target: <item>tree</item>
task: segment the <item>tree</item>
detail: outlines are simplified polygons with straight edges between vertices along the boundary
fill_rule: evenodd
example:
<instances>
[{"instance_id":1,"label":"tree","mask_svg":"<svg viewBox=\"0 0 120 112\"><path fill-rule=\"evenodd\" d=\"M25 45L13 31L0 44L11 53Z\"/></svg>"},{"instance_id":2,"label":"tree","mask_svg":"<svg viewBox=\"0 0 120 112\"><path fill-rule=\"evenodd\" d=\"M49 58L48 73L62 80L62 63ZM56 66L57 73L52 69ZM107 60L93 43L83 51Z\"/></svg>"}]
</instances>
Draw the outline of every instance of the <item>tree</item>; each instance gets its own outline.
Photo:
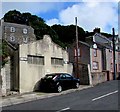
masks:
<instances>
[{"instance_id":1,"label":"tree","mask_svg":"<svg viewBox=\"0 0 120 112\"><path fill-rule=\"evenodd\" d=\"M54 29L55 31L58 35L59 36L59 40L65 43L67 46L75 41L76 35L76 26L74 25L63 26L59 25L53 25L52 27L53 31ZM78 34L79 40L84 41L85 41L85 37L84 39L85 35L85 31L80 27L78 27Z\"/></svg>"}]
</instances>

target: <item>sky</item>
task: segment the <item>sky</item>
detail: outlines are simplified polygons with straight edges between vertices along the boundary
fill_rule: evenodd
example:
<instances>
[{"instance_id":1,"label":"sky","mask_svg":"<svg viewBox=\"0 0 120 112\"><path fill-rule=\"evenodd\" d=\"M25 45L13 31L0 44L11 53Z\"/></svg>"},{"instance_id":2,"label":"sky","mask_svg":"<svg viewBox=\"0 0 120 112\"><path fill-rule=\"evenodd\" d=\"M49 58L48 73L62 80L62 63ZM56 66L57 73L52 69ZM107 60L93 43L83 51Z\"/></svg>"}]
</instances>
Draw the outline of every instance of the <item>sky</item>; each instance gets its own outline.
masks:
<instances>
[{"instance_id":1,"label":"sky","mask_svg":"<svg viewBox=\"0 0 120 112\"><path fill-rule=\"evenodd\" d=\"M0 3L1 10L0 17L1 18L3 17L5 13L11 10L15 10L15 9L21 12L22 13L26 12L30 12L31 14L36 15L44 19L47 25L51 26L55 24L66 25L71 25L71 24L75 25L75 17L77 17L77 25L81 27L86 31L90 31L89 32L93 31L94 28L101 28L101 32L112 33L112 28L115 28L115 32L117 35L118 31L118 12L119 6L118 8L119 3L118 0L104 0L104 2L102 2L102 0L60 0L44 0L44 3L43 0L18 0L18 2L16 2L12 0L5 0Z\"/></svg>"}]
</instances>

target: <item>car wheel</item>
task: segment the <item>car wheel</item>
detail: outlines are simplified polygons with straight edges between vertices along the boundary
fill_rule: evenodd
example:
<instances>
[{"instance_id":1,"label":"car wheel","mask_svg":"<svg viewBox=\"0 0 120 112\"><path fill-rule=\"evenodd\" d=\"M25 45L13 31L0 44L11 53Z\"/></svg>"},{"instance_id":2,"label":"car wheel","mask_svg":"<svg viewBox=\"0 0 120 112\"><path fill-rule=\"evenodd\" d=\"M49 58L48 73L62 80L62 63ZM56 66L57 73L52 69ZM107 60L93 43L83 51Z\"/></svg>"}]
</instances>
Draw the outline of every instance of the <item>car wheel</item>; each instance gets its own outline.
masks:
<instances>
[{"instance_id":1,"label":"car wheel","mask_svg":"<svg viewBox=\"0 0 120 112\"><path fill-rule=\"evenodd\" d=\"M75 88L79 88L79 83L77 82L76 81Z\"/></svg>"},{"instance_id":2,"label":"car wheel","mask_svg":"<svg viewBox=\"0 0 120 112\"><path fill-rule=\"evenodd\" d=\"M57 89L57 93L58 91L60 93L62 90L62 86L60 85L58 85Z\"/></svg>"}]
</instances>

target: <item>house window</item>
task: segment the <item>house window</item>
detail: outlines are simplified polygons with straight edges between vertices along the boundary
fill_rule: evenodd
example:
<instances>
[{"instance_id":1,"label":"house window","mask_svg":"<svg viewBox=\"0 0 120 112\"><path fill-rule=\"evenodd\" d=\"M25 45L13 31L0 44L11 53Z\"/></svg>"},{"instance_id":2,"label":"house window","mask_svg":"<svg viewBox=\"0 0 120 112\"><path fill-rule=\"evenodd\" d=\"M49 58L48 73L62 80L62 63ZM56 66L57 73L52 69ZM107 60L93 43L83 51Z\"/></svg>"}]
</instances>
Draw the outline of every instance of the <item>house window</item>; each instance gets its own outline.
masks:
<instances>
[{"instance_id":1,"label":"house window","mask_svg":"<svg viewBox=\"0 0 120 112\"><path fill-rule=\"evenodd\" d=\"M78 56L81 56L81 51L79 47L78 50ZM77 51L75 47L74 52L74 56L77 56Z\"/></svg>"},{"instance_id":2,"label":"house window","mask_svg":"<svg viewBox=\"0 0 120 112\"><path fill-rule=\"evenodd\" d=\"M14 36L10 36L10 41L13 42L15 41L15 37Z\"/></svg>"},{"instance_id":3,"label":"house window","mask_svg":"<svg viewBox=\"0 0 120 112\"><path fill-rule=\"evenodd\" d=\"M23 34L27 34L28 32L26 28L23 29Z\"/></svg>"},{"instance_id":4,"label":"house window","mask_svg":"<svg viewBox=\"0 0 120 112\"><path fill-rule=\"evenodd\" d=\"M51 64L54 65L63 65L63 59L61 58L51 58Z\"/></svg>"},{"instance_id":5,"label":"house window","mask_svg":"<svg viewBox=\"0 0 120 112\"><path fill-rule=\"evenodd\" d=\"M97 57L97 49L93 49L93 53L94 57Z\"/></svg>"},{"instance_id":6,"label":"house window","mask_svg":"<svg viewBox=\"0 0 120 112\"><path fill-rule=\"evenodd\" d=\"M26 43L28 42L28 37L26 36L23 37L23 42Z\"/></svg>"},{"instance_id":7,"label":"house window","mask_svg":"<svg viewBox=\"0 0 120 112\"><path fill-rule=\"evenodd\" d=\"M10 32L15 32L15 28L14 27L10 27Z\"/></svg>"},{"instance_id":8,"label":"house window","mask_svg":"<svg viewBox=\"0 0 120 112\"><path fill-rule=\"evenodd\" d=\"M112 50L110 48L109 51L110 52L112 53Z\"/></svg>"},{"instance_id":9,"label":"house window","mask_svg":"<svg viewBox=\"0 0 120 112\"><path fill-rule=\"evenodd\" d=\"M29 64L33 64L44 65L44 57L42 56L40 56L28 55L28 62Z\"/></svg>"},{"instance_id":10,"label":"house window","mask_svg":"<svg viewBox=\"0 0 120 112\"><path fill-rule=\"evenodd\" d=\"M94 61L93 62L93 70L98 70L99 66L98 67L98 62Z\"/></svg>"}]
</instances>

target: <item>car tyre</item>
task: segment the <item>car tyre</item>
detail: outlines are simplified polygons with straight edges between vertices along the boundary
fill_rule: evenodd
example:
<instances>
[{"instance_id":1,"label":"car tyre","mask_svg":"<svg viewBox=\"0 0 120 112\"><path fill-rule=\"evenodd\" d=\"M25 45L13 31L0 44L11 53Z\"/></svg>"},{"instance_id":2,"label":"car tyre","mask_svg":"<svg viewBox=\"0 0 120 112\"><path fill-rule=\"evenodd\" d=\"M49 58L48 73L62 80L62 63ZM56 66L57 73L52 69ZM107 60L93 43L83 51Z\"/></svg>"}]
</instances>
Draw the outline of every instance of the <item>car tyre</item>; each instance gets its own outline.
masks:
<instances>
[{"instance_id":1,"label":"car tyre","mask_svg":"<svg viewBox=\"0 0 120 112\"><path fill-rule=\"evenodd\" d=\"M58 85L57 90L57 92L60 92L58 93L62 92L62 86L60 85Z\"/></svg>"},{"instance_id":2,"label":"car tyre","mask_svg":"<svg viewBox=\"0 0 120 112\"><path fill-rule=\"evenodd\" d=\"M77 82L76 81L75 88L79 88L79 83Z\"/></svg>"}]
</instances>

